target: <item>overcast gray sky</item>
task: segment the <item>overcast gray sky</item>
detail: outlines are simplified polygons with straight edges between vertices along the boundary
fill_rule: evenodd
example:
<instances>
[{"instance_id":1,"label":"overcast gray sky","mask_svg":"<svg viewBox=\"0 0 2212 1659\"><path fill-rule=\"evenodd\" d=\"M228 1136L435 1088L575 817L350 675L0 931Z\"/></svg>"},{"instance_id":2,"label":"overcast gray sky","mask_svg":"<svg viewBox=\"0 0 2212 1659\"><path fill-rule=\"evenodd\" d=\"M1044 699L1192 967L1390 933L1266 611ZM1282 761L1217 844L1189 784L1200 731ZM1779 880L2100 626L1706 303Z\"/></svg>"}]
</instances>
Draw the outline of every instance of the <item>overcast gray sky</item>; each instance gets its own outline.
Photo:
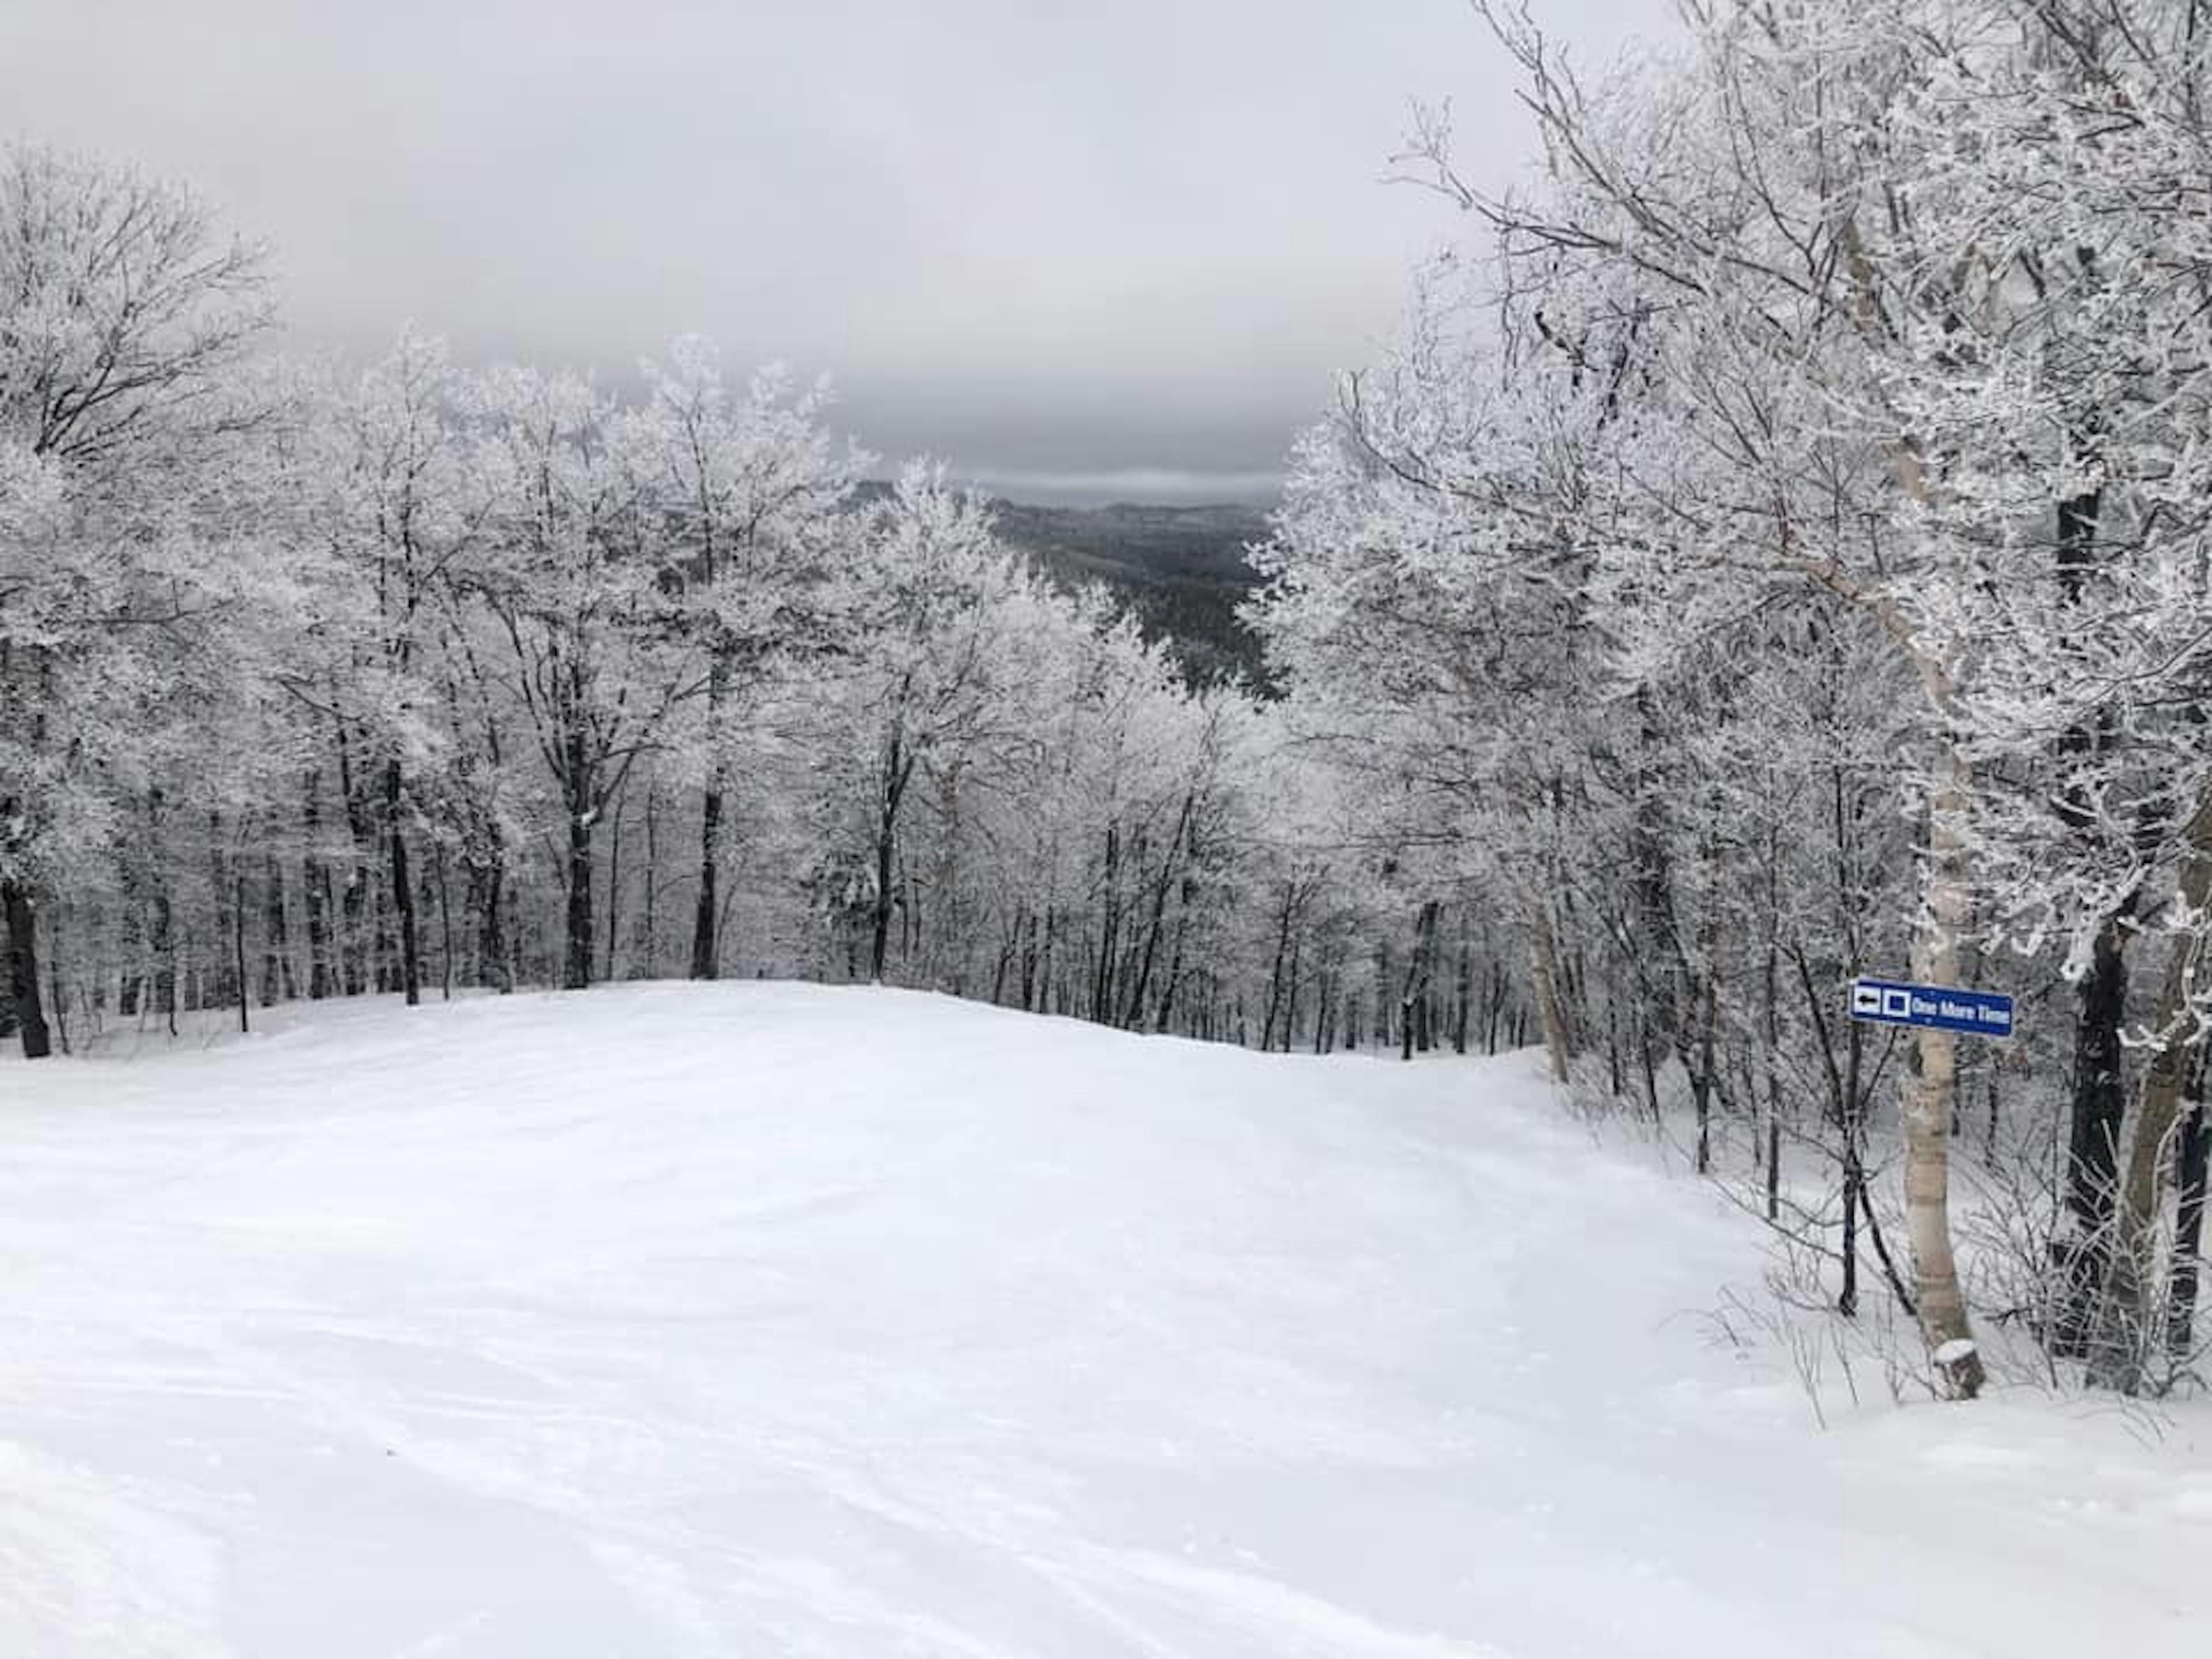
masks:
<instances>
[{"instance_id":1,"label":"overcast gray sky","mask_svg":"<svg viewBox=\"0 0 2212 1659\"><path fill-rule=\"evenodd\" d=\"M1064 499L1264 497L1296 429L1390 325L1407 261L1453 228L1439 200L1378 182L1411 97L1452 97L1473 169L1504 179L1533 147L1498 54L1461 0L0 0L0 131L118 155L197 183L240 228L275 243L295 338L370 350L410 319L475 358L515 355L618 374L678 331L709 333L744 362L775 358L836 380L842 422L879 453L933 453L1015 495ZM1535 0L1539 18L1596 59L1664 24L1662 0Z\"/></svg>"}]
</instances>

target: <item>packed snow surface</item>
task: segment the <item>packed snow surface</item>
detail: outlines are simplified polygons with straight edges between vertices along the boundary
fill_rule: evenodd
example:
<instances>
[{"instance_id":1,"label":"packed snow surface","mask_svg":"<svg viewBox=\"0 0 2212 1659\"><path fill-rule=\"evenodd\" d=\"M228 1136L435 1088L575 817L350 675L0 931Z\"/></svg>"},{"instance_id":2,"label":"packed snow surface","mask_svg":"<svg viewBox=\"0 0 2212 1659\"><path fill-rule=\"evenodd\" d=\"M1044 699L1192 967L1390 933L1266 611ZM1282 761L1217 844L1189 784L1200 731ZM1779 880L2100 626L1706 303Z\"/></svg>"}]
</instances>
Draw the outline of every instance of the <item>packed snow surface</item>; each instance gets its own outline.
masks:
<instances>
[{"instance_id":1,"label":"packed snow surface","mask_svg":"<svg viewBox=\"0 0 2212 1659\"><path fill-rule=\"evenodd\" d=\"M2184 1655L2208 1638L2212 1482L2198 1415L2165 1425L2020 1396L1960 1407L1869 1402L1818 1429L1785 1366L1717 1345L1698 1312L1758 1273L1756 1229L1633 1146L1604 1146L1561 1117L1528 1063L1261 1057L889 992L746 985L322 1010L254 1038L0 1070L0 1655L355 1656L769 1656L1441 1659L1443 1656Z\"/></svg>"}]
</instances>

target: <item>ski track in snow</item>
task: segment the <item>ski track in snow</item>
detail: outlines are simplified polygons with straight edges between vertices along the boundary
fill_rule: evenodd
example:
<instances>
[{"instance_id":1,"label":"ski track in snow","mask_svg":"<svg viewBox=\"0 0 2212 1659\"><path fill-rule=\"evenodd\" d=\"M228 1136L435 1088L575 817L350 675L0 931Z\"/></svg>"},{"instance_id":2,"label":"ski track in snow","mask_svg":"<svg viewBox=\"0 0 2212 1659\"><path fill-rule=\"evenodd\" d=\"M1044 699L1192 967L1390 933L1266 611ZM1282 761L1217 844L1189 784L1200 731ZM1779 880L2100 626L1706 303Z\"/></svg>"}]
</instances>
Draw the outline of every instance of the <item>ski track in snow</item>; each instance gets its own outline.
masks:
<instances>
[{"instance_id":1,"label":"ski track in snow","mask_svg":"<svg viewBox=\"0 0 2212 1659\"><path fill-rule=\"evenodd\" d=\"M1530 1063L1261 1057L888 991L647 986L402 1010L386 1001L285 1016L251 1040L0 1071L0 1654L321 1658L948 1655L956 1659L1532 1659L1535 1656L2179 1656L2205 1638L2212 1504L2206 1413L2185 1407L2157 1444L2117 1416L2029 1399L1845 1413L1818 1432L1792 1379L1710 1344L1695 1315L1758 1271L1756 1233L1692 1185L1596 1146L1553 1110Z\"/></svg>"}]
</instances>

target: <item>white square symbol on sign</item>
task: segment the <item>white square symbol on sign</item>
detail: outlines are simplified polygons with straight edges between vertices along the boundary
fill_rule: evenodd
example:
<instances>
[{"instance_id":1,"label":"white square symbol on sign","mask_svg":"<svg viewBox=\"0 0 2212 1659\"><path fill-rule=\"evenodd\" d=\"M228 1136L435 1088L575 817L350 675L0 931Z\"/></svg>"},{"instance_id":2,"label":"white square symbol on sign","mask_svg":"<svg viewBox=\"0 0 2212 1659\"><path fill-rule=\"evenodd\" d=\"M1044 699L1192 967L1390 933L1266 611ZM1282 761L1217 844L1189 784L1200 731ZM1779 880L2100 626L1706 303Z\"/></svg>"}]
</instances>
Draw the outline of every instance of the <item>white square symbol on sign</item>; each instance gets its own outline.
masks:
<instances>
[{"instance_id":1,"label":"white square symbol on sign","mask_svg":"<svg viewBox=\"0 0 2212 1659\"><path fill-rule=\"evenodd\" d=\"M1908 989L1884 988L1881 991L1881 1012L1884 1018L1899 1019L1909 1018L1911 1014L1911 994Z\"/></svg>"}]
</instances>

